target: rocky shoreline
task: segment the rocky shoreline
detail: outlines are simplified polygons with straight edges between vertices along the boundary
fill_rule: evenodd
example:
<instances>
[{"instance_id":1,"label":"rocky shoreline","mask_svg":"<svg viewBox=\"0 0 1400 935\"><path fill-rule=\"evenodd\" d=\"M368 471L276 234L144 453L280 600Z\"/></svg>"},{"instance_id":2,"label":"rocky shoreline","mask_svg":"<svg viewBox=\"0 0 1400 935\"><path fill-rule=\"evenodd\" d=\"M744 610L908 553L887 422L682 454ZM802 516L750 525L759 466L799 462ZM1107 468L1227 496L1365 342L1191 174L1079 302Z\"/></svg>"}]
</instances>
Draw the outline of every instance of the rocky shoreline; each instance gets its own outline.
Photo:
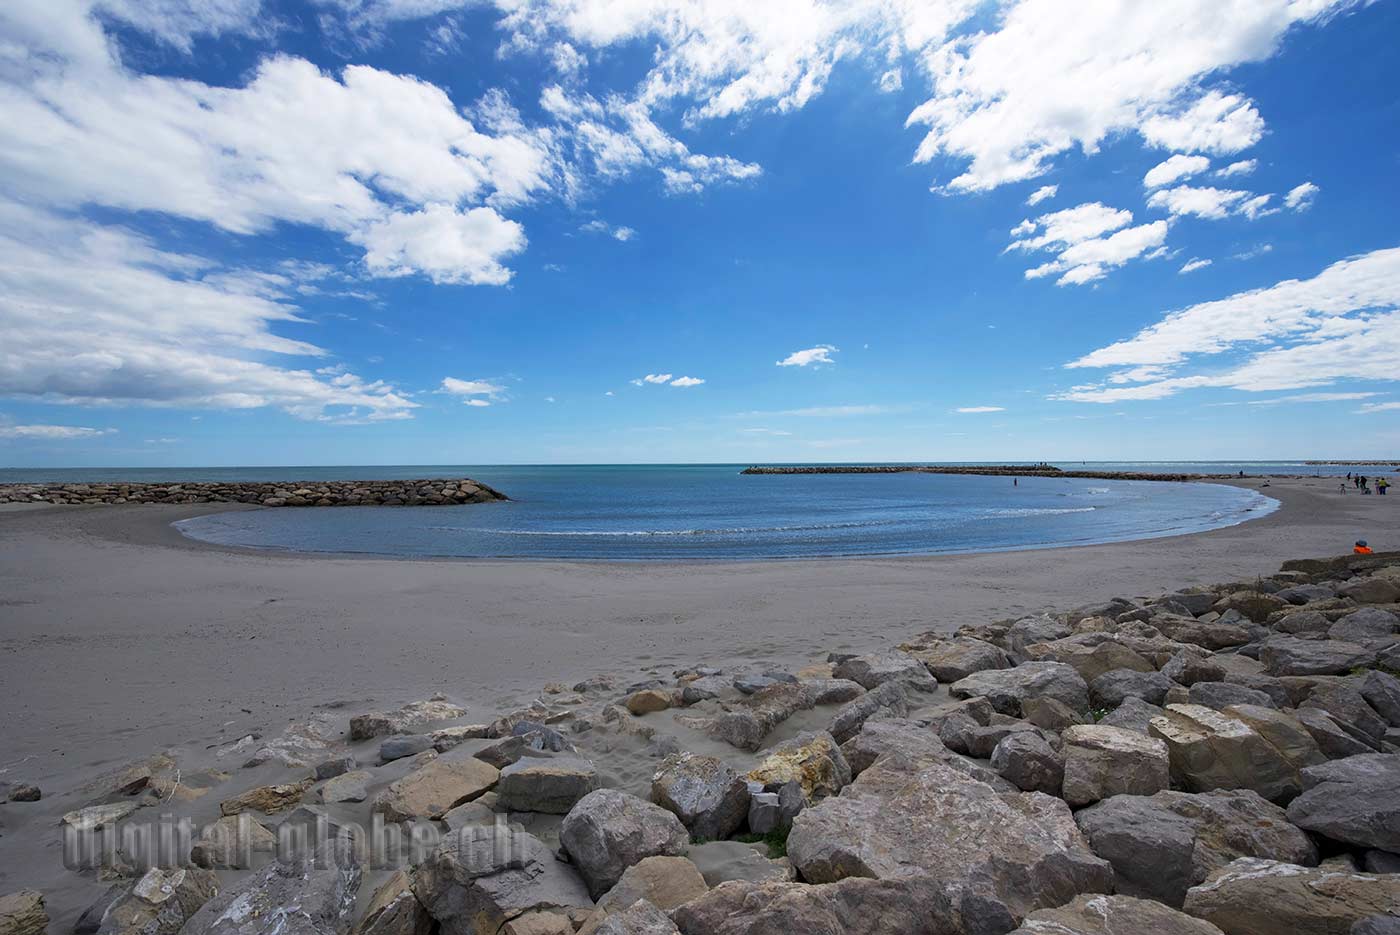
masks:
<instances>
[{"instance_id":1,"label":"rocky shoreline","mask_svg":"<svg viewBox=\"0 0 1400 935\"><path fill-rule=\"evenodd\" d=\"M87 910L51 924L45 894L31 888L0 897L0 935L434 935L906 935L1393 935L1400 927L1400 552L1288 562L1272 577L1095 604L916 635L867 653L837 653L798 671L694 665L657 679L601 675L572 685L546 684L532 703L478 722L446 695L384 711L349 712L331 705L276 732L228 739L200 763L163 752L63 794L53 808L66 835L122 841L73 865ZM158 816L207 815L204 825L153 859L121 831L152 825ZM0 793L0 825L26 833L53 833L24 815L50 802L39 788L15 779Z\"/></svg>"},{"instance_id":2,"label":"rocky shoreline","mask_svg":"<svg viewBox=\"0 0 1400 935\"><path fill-rule=\"evenodd\" d=\"M383 506L447 505L490 502L510 499L505 494L470 478L444 479L238 483L196 482L172 483L0 484L0 503L48 503L58 505L240 503L274 507Z\"/></svg>"}]
</instances>

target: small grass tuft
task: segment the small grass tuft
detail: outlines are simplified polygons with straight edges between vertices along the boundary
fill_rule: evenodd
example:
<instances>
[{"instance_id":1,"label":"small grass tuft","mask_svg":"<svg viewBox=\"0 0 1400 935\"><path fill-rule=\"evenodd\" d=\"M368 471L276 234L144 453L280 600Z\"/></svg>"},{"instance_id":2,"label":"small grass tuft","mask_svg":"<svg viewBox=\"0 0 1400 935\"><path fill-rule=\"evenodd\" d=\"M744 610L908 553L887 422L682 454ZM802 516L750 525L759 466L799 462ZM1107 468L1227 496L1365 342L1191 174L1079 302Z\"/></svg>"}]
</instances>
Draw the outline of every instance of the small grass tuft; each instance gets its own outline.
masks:
<instances>
[{"instance_id":1,"label":"small grass tuft","mask_svg":"<svg viewBox=\"0 0 1400 935\"><path fill-rule=\"evenodd\" d=\"M736 840L747 844L763 843L767 846L770 858L781 858L787 855L787 841L791 827L775 829L765 834L748 833L738 836Z\"/></svg>"}]
</instances>

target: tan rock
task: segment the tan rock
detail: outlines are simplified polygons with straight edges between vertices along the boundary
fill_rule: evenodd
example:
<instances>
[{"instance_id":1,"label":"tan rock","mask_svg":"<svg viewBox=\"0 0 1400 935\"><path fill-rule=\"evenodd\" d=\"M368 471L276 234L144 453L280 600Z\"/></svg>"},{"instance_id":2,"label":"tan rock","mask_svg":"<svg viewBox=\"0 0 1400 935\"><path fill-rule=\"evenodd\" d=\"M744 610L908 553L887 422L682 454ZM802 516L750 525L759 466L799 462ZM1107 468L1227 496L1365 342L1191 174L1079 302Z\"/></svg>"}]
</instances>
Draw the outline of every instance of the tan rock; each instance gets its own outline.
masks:
<instances>
[{"instance_id":1,"label":"tan rock","mask_svg":"<svg viewBox=\"0 0 1400 935\"><path fill-rule=\"evenodd\" d=\"M1298 769L1256 731L1241 720L1199 705L1173 704L1167 706L1165 713L1149 721L1149 734L1166 742L1169 753L1173 782L1190 791L1243 788L1252 789L1271 801L1287 800L1301 791L1302 783Z\"/></svg>"},{"instance_id":2,"label":"tan rock","mask_svg":"<svg viewBox=\"0 0 1400 935\"><path fill-rule=\"evenodd\" d=\"M303 795L313 782L312 778L308 778L295 783L276 784L254 788L220 803L221 815L230 816L251 810L273 815L299 805Z\"/></svg>"},{"instance_id":3,"label":"tan rock","mask_svg":"<svg viewBox=\"0 0 1400 935\"><path fill-rule=\"evenodd\" d=\"M1037 910L1026 917L1021 926L1008 935L1222 935L1221 930L1214 925L1153 901L1120 895L1110 896L1094 894L1081 896L1058 908Z\"/></svg>"},{"instance_id":4,"label":"tan rock","mask_svg":"<svg viewBox=\"0 0 1400 935\"><path fill-rule=\"evenodd\" d=\"M114 824L136 811L139 806L134 802L119 802L92 806L68 812L61 817L63 823L80 832L92 831Z\"/></svg>"},{"instance_id":5,"label":"tan rock","mask_svg":"<svg viewBox=\"0 0 1400 935\"><path fill-rule=\"evenodd\" d=\"M825 731L803 733L779 746L756 767L747 774L749 780L768 786L780 786L794 779L799 783L808 803L835 794L851 781L850 768L834 738Z\"/></svg>"},{"instance_id":6,"label":"tan rock","mask_svg":"<svg viewBox=\"0 0 1400 935\"><path fill-rule=\"evenodd\" d=\"M1259 705L1242 704L1227 706L1221 713L1242 721L1256 731L1269 743L1296 769L1300 770L1327 760L1306 727L1296 718L1280 710Z\"/></svg>"},{"instance_id":7,"label":"tan rock","mask_svg":"<svg viewBox=\"0 0 1400 935\"><path fill-rule=\"evenodd\" d=\"M1064 761L1063 798L1074 808L1119 794L1152 795L1168 787L1170 782L1170 763L1166 743L1125 728L1095 724L1069 726L1062 734Z\"/></svg>"},{"instance_id":8,"label":"tan rock","mask_svg":"<svg viewBox=\"0 0 1400 935\"><path fill-rule=\"evenodd\" d=\"M17 892L0 897L0 935L45 935L49 921L42 894L35 890L22 890Z\"/></svg>"},{"instance_id":9,"label":"tan rock","mask_svg":"<svg viewBox=\"0 0 1400 935\"><path fill-rule=\"evenodd\" d=\"M637 716L663 711L672 707L672 698L671 693L657 689L646 689L635 692L627 697L625 705L630 713Z\"/></svg>"},{"instance_id":10,"label":"tan rock","mask_svg":"<svg viewBox=\"0 0 1400 935\"><path fill-rule=\"evenodd\" d=\"M454 807L476 799L495 785L500 774L496 768L472 757L442 757L392 783L373 798L370 811L384 815L387 821L402 821L420 818L439 819Z\"/></svg>"},{"instance_id":11,"label":"tan rock","mask_svg":"<svg viewBox=\"0 0 1400 935\"><path fill-rule=\"evenodd\" d=\"M627 908L639 900L645 900L660 909L668 911L703 895L709 889L698 868L688 858L676 856L651 856L625 870L620 880L598 900L597 907L586 923L579 929L579 935L591 935L607 916Z\"/></svg>"},{"instance_id":12,"label":"tan rock","mask_svg":"<svg viewBox=\"0 0 1400 935\"><path fill-rule=\"evenodd\" d=\"M257 855L272 855L277 849L277 836L246 813L223 817L204 828L192 846L190 858L195 865L205 868L224 867L235 869L247 869L253 866Z\"/></svg>"},{"instance_id":13,"label":"tan rock","mask_svg":"<svg viewBox=\"0 0 1400 935\"><path fill-rule=\"evenodd\" d=\"M412 879L407 872L400 870L392 873L388 879L376 889L363 915L354 927L352 935L428 935L434 921L412 891Z\"/></svg>"},{"instance_id":14,"label":"tan rock","mask_svg":"<svg viewBox=\"0 0 1400 935\"><path fill-rule=\"evenodd\" d=\"M1341 873L1256 858L1239 858L1212 874L1205 882L1188 890L1184 908L1188 914L1210 921L1230 935L1345 935L1358 920L1374 915L1389 915L1400 902L1400 875L1376 875L1346 872Z\"/></svg>"},{"instance_id":15,"label":"tan rock","mask_svg":"<svg viewBox=\"0 0 1400 935\"><path fill-rule=\"evenodd\" d=\"M103 917L98 935L177 935L190 917L219 891L218 878L212 871L198 868L158 869L153 867L140 877L129 891L109 908Z\"/></svg>"},{"instance_id":16,"label":"tan rock","mask_svg":"<svg viewBox=\"0 0 1400 935\"><path fill-rule=\"evenodd\" d=\"M524 914L506 923L500 930L500 935L573 935L575 930L570 919L566 914L550 911L539 911Z\"/></svg>"}]
</instances>

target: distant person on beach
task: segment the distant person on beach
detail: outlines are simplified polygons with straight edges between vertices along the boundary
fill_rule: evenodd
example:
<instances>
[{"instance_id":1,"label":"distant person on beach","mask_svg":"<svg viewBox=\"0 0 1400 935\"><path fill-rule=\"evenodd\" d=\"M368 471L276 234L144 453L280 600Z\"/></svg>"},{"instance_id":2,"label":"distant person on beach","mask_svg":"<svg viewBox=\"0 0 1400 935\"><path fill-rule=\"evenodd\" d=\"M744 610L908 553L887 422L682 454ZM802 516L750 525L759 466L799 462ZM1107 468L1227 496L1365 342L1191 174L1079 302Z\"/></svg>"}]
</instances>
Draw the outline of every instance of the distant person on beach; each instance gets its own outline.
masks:
<instances>
[{"instance_id":1,"label":"distant person on beach","mask_svg":"<svg viewBox=\"0 0 1400 935\"><path fill-rule=\"evenodd\" d=\"M1344 482L1339 484L1339 492L1343 495L1345 494L1346 486Z\"/></svg>"},{"instance_id":2,"label":"distant person on beach","mask_svg":"<svg viewBox=\"0 0 1400 935\"><path fill-rule=\"evenodd\" d=\"M1367 544L1366 540L1358 540L1355 544L1353 550L1355 554L1372 554L1372 550Z\"/></svg>"},{"instance_id":3,"label":"distant person on beach","mask_svg":"<svg viewBox=\"0 0 1400 935\"><path fill-rule=\"evenodd\" d=\"M1376 482L1376 491L1378 495L1385 495L1390 485L1389 481L1384 478L1378 478Z\"/></svg>"}]
</instances>

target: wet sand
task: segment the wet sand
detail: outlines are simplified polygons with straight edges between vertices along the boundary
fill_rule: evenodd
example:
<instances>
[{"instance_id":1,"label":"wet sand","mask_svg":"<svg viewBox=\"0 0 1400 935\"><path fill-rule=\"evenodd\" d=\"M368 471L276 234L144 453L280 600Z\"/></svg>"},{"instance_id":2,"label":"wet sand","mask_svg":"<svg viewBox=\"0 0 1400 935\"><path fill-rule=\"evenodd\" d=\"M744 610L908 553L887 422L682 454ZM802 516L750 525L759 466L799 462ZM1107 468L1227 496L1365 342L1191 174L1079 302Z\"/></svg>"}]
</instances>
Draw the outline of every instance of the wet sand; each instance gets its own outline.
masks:
<instances>
[{"instance_id":1,"label":"wet sand","mask_svg":"<svg viewBox=\"0 0 1400 935\"><path fill-rule=\"evenodd\" d=\"M924 629L944 629L1120 595L1131 596L1272 573L1284 559L1343 553L1361 536L1378 548L1394 548L1400 499L1338 494L1336 480L1273 480L1268 492L1284 505L1264 518L1208 533L1108 545L952 556L697 564L416 561L241 551L195 543L171 529L170 522L221 507L110 506L11 509L0 512L0 675L7 706L0 779L22 776L62 788L82 771L168 746L274 729L315 706L341 700L360 707L395 704L441 691L461 702L491 710L535 693L548 681L570 682L600 672L631 674L698 663L722 665L759 660L795 666L824 658L827 652L883 645Z\"/></svg>"}]
</instances>

